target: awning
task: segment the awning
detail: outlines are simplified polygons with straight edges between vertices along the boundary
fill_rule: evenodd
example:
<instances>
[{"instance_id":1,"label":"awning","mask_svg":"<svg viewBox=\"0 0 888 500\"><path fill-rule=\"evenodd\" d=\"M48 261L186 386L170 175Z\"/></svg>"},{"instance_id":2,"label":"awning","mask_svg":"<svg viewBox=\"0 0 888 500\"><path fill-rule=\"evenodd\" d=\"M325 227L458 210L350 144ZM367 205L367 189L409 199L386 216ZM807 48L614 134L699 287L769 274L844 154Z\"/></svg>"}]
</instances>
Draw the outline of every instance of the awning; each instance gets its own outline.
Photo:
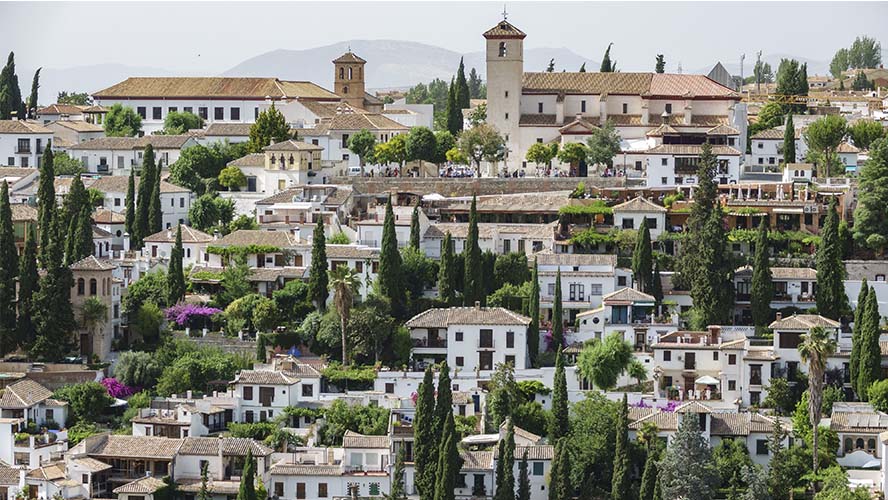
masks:
<instances>
[{"instance_id":1,"label":"awning","mask_svg":"<svg viewBox=\"0 0 888 500\"><path fill-rule=\"evenodd\" d=\"M774 213L785 214L803 214L804 212L803 208L774 208L773 211Z\"/></svg>"},{"instance_id":2,"label":"awning","mask_svg":"<svg viewBox=\"0 0 888 500\"><path fill-rule=\"evenodd\" d=\"M702 376L695 380L695 384L700 385L719 385L721 381L711 376L706 375Z\"/></svg>"}]
</instances>

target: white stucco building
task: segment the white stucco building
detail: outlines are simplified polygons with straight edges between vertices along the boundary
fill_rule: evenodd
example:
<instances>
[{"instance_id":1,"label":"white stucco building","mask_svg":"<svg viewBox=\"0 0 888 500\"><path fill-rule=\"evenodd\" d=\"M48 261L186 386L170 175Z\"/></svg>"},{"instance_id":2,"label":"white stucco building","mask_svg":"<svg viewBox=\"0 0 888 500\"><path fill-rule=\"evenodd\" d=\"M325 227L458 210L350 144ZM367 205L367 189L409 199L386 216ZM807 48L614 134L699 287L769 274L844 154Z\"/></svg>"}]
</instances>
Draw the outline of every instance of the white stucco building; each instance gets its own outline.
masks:
<instances>
[{"instance_id":1,"label":"white stucco building","mask_svg":"<svg viewBox=\"0 0 888 500\"><path fill-rule=\"evenodd\" d=\"M47 146L52 147L53 132L45 127L35 122L20 120L0 120L0 163L8 167L29 167L34 168L39 167L43 152Z\"/></svg>"}]
</instances>

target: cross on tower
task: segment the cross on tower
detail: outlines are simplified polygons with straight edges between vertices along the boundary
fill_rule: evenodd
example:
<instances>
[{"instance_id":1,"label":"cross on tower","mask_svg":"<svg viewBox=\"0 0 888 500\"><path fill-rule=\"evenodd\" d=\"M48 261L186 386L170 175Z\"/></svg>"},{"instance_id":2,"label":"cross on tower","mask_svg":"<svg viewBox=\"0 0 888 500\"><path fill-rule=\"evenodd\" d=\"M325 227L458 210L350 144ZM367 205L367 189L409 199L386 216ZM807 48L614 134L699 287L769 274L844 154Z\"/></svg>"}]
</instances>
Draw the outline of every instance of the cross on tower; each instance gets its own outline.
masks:
<instances>
[{"instance_id":1,"label":"cross on tower","mask_svg":"<svg viewBox=\"0 0 888 500\"><path fill-rule=\"evenodd\" d=\"M508 14L506 10L506 5L504 4L503 12L502 13L504 22L505 20L506 22Z\"/></svg>"}]
</instances>

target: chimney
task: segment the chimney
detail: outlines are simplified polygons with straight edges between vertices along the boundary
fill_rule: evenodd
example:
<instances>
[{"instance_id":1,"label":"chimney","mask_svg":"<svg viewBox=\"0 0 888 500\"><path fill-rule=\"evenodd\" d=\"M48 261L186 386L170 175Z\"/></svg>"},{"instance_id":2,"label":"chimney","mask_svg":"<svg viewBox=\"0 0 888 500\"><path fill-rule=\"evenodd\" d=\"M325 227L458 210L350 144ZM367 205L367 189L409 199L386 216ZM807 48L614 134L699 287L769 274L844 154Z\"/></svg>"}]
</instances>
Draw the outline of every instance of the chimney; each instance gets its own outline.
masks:
<instances>
[{"instance_id":1,"label":"chimney","mask_svg":"<svg viewBox=\"0 0 888 500\"><path fill-rule=\"evenodd\" d=\"M719 340L720 336L721 327L717 325L709 325L708 328L710 344L717 344Z\"/></svg>"},{"instance_id":2,"label":"chimney","mask_svg":"<svg viewBox=\"0 0 888 500\"><path fill-rule=\"evenodd\" d=\"M778 311L776 314L776 321L780 321L782 318L782 313Z\"/></svg>"},{"instance_id":3,"label":"chimney","mask_svg":"<svg viewBox=\"0 0 888 500\"><path fill-rule=\"evenodd\" d=\"M217 230L215 230L213 234L213 238L214 240L218 240L220 237L221 236L219 231Z\"/></svg>"},{"instance_id":4,"label":"chimney","mask_svg":"<svg viewBox=\"0 0 888 500\"><path fill-rule=\"evenodd\" d=\"M192 392L191 390L187 390L186 393L186 399L192 399Z\"/></svg>"},{"instance_id":5,"label":"chimney","mask_svg":"<svg viewBox=\"0 0 888 500\"><path fill-rule=\"evenodd\" d=\"M480 310L481 309L481 305L480 301L475 301L475 308L476 310Z\"/></svg>"}]
</instances>

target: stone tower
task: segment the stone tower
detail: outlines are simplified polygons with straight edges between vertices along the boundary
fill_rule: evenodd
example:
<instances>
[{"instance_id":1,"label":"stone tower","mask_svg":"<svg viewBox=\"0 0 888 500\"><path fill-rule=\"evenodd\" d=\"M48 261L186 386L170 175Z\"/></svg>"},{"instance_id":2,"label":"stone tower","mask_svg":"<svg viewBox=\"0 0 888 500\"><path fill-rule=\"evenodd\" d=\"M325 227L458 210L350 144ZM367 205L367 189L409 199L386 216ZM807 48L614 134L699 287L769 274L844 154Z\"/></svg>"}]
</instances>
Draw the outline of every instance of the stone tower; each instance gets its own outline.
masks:
<instances>
[{"instance_id":1,"label":"stone tower","mask_svg":"<svg viewBox=\"0 0 888 500\"><path fill-rule=\"evenodd\" d=\"M509 151L506 163L510 171L521 165L522 158L517 157L519 136L520 103L523 73L523 40L527 35L507 21L504 14L504 19L483 34L486 41L487 108L487 122L498 130L506 140L506 145Z\"/></svg>"},{"instance_id":2,"label":"stone tower","mask_svg":"<svg viewBox=\"0 0 888 500\"><path fill-rule=\"evenodd\" d=\"M363 108L365 95L365 89L364 68L366 61L359 57L350 50L333 61L335 74L334 77L334 93L342 97L345 102L354 107Z\"/></svg>"}]
</instances>

